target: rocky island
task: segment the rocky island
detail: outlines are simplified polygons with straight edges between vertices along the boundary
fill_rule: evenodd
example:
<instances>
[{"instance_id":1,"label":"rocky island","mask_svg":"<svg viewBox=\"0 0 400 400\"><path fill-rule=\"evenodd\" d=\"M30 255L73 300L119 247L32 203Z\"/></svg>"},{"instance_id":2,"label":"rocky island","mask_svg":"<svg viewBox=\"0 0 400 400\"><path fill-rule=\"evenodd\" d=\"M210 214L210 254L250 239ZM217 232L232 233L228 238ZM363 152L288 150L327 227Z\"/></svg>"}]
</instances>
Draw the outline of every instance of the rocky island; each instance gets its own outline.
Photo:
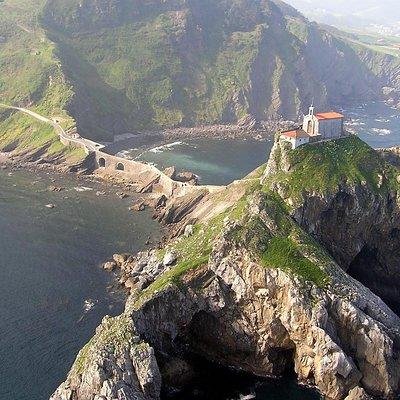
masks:
<instances>
[{"instance_id":1,"label":"rocky island","mask_svg":"<svg viewBox=\"0 0 400 400\"><path fill-rule=\"evenodd\" d=\"M130 293L123 315L105 318L94 336L80 352L66 380L52 396L51 400L160 399L161 386L179 382L190 368L189 354L197 354L209 360L260 376L280 376L288 370L296 373L299 382L316 387L327 399L367 399L371 396L387 399L395 398L399 391L400 318L396 315L399 248L399 207L400 171L382 158L380 154L355 136L302 146L293 150L288 142L276 141L267 164L218 193L190 194L178 200L171 200L157 213L160 220L170 225L170 237L163 248L115 258L114 265L129 282Z\"/></svg>"}]
</instances>

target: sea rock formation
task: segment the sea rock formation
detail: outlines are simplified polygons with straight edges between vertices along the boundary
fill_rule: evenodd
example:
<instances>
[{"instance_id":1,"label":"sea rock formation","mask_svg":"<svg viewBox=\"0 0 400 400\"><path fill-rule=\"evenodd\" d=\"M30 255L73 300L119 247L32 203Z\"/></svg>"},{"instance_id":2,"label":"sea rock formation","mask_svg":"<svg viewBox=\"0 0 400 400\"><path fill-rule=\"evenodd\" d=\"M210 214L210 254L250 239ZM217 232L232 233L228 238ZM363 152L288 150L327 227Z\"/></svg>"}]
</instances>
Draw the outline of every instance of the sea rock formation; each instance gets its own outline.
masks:
<instances>
[{"instance_id":1,"label":"sea rock formation","mask_svg":"<svg viewBox=\"0 0 400 400\"><path fill-rule=\"evenodd\" d=\"M80 352L66 382L61 385L50 399L59 400L90 399L100 400L109 399L134 399L140 400L155 399L159 397L161 385L161 379L153 349L135 334L131 320L123 315L115 318L105 317L97 329L94 338Z\"/></svg>"},{"instance_id":2,"label":"sea rock formation","mask_svg":"<svg viewBox=\"0 0 400 400\"><path fill-rule=\"evenodd\" d=\"M67 379L53 395L51 400L121 399L159 399L166 359L184 361L188 354L195 353L207 359L261 376L279 376L289 370L295 371L299 381L315 387L328 399L342 400L367 399L371 396L392 400L399 393L400 373L400 319L376 294L346 272L348 268L333 246L323 240L323 223L325 214L337 215L342 203L331 201L325 208L318 206L311 220L311 199L318 193L325 193L318 198L331 199L335 190L341 192L343 184L377 190L371 202L397 191L396 170L381 159L378 154L355 138L346 138L334 142L308 146L291 151L277 143L268 164L241 181L229 186L224 193L210 194L196 200L196 207L187 207L194 199L167 206L174 213L167 218L175 224L174 233L179 235L163 248L116 260L131 277L138 280L152 278L145 286L132 286L124 313L115 319L106 318L94 337L80 353ZM371 218L374 209L381 219L370 219L383 228L385 216L394 224L384 203L377 203L375 208L359 201ZM324 176L313 175L311 180L296 181L300 173L308 174L308 163L330 173L331 180L327 183ZM363 233L355 226L361 218L361 210L355 221L347 221L348 214L343 214L347 230L353 230L356 242ZM389 257L385 268L397 270ZM385 251L384 244L379 243L378 253ZM164 380L171 382L172 368ZM298 209L309 210L300 218ZM184 235L186 225L190 227L190 234ZM240 192L239 199L229 202ZM371 266L365 263L364 271Z\"/></svg>"}]
</instances>

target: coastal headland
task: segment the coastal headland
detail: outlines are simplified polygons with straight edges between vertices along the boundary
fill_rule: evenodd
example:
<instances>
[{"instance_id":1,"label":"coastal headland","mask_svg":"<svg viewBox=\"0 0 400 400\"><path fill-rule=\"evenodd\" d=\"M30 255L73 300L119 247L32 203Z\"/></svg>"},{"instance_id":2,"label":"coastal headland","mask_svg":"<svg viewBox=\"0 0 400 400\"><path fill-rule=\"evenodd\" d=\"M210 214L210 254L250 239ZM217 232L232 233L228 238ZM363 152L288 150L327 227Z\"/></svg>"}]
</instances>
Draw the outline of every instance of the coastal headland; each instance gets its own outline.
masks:
<instances>
[{"instance_id":1,"label":"coastal headland","mask_svg":"<svg viewBox=\"0 0 400 400\"><path fill-rule=\"evenodd\" d=\"M400 221L400 206L398 201L400 170L383 159L380 154L356 137L350 137L305 145L293 150L288 142L277 141L267 162L248 176L229 185L224 191L196 196L192 193L179 198L172 198L159 210L158 219L169 226L169 237L162 247L137 254L116 254L106 265L107 269L120 271L120 280L130 292L123 314L115 318L105 317L94 336L79 354L66 380L52 396L52 400L77 399L111 399L120 397L158 400L164 387L191 377L190 354L195 354L222 365L239 369L260 376L279 376L293 370L299 382L315 387L326 398L338 400L370 399L374 396L385 399L395 398L399 390L400 319L395 313L398 296L393 284L398 279L399 237L395 233ZM366 263L367 255L375 261Z\"/></svg>"}]
</instances>

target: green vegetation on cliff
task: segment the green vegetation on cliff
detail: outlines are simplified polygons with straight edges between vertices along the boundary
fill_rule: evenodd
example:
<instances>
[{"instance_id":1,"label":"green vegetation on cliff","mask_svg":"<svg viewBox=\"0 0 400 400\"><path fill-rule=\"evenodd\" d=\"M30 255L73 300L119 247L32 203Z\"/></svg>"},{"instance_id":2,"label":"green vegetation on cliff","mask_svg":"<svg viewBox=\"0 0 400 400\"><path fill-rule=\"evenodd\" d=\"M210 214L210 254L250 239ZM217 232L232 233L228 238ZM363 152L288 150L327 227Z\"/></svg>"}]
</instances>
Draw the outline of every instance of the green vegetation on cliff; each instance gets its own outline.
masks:
<instances>
[{"instance_id":1,"label":"green vegetation on cliff","mask_svg":"<svg viewBox=\"0 0 400 400\"><path fill-rule=\"evenodd\" d=\"M68 128L74 125L74 119L67 113L66 108L73 94L71 87L66 81L61 68L61 64L56 55L56 45L47 38L46 33L41 27L38 21L40 11L46 2L42 0L25 1L21 0L8 0L0 3L0 94L1 102L10 105L18 105L28 107L46 116L55 116L62 121L64 127ZM52 127L38 122L32 118L25 115L0 108L0 151L17 150L15 152L27 154L38 150L43 156L73 158L77 161L82 157L81 152L60 145L56 134Z\"/></svg>"},{"instance_id":2,"label":"green vegetation on cliff","mask_svg":"<svg viewBox=\"0 0 400 400\"><path fill-rule=\"evenodd\" d=\"M399 185L397 179L399 171L382 159L380 155L368 145L357 137L353 135L349 137L300 147L292 151L286 151L286 157L282 157L282 150L280 146L275 146L275 151L271 156L278 168L278 173L268 176L265 181L267 187L271 187L275 182L284 188L286 195L294 200L301 200L303 192L324 194L337 191L340 185L365 185L374 191L383 193L388 190L398 189Z\"/></svg>"},{"instance_id":3,"label":"green vegetation on cliff","mask_svg":"<svg viewBox=\"0 0 400 400\"><path fill-rule=\"evenodd\" d=\"M193 235L186 237L182 236L158 252L158 256L161 261L167 252L174 252L177 256L177 262L171 269L161 275L146 289L139 294L135 304L136 308L156 293L163 290L170 285L182 286L185 275L196 269L209 263L213 250L226 252L232 248L242 249L256 257L262 265L268 268L277 268L294 275L304 282L310 282L319 287L324 287L329 283L330 279L324 267L332 261L322 248L297 225L290 216L287 208L281 198L272 192L265 192L258 179L254 177L254 182L242 182L246 188L245 194L237 201L235 205L221 212L210 220L197 223L194 227ZM224 201L220 195L213 197L216 209ZM257 201L260 208L260 215L251 210ZM258 176L260 171L256 171L252 176Z\"/></svg>"},{"instance_id":4,"label":"green vegetation on cliff","mask_svg":"<svg viewBox=\"0 0 400 400\"><path fill-rule=\"evenodd\" d=\"M62 117L67 126L76 126L83 136L99 140L110 140L113 135L129 131L203 123L234 122L249 114L260 120L283 116L293 118L306 109L312 99L321 106L334 102L374 98L383 85L395 85L398 58L377 52L365 46L355 46L347 36L329 32L310 22L288 6L268 0L194 0L190 2L170 0L161 2L121 0L117 2L47 0L6 0L0 3L0 96L3 102L32 107L45 115Z\"/></svg>"}]
</instances>

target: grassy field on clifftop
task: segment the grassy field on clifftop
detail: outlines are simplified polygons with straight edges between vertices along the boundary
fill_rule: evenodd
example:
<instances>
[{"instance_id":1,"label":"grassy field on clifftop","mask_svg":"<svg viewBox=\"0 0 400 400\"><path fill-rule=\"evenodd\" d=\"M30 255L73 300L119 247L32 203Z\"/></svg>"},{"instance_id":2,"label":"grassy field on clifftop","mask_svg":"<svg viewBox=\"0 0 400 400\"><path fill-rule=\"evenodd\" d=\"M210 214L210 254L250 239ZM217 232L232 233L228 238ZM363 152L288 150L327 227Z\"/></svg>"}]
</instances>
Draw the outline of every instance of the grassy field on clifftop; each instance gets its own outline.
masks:
<instances>
[{"instance_id":1,"label":"grassy field on clifftop","mask_svg":"<svg viewBox=\"0 0 400 400\"><path fill-rule=\"evenodd\" d=\"M378 153L358 137L351 135L350 137L303 146L287 153L290 172L280 172L267 178L266 183L270 187L274 181L286 187L288 197L301 200L303 191L325 194L336 191L340 185L365 185L375 192L383 193L387 190L395 189L399 187L398 179L399 171L382 159ZM278 163L282 160L282 156L278 154L281 150L277 148L275 153Z\"/></svg>"}]
</instances>

